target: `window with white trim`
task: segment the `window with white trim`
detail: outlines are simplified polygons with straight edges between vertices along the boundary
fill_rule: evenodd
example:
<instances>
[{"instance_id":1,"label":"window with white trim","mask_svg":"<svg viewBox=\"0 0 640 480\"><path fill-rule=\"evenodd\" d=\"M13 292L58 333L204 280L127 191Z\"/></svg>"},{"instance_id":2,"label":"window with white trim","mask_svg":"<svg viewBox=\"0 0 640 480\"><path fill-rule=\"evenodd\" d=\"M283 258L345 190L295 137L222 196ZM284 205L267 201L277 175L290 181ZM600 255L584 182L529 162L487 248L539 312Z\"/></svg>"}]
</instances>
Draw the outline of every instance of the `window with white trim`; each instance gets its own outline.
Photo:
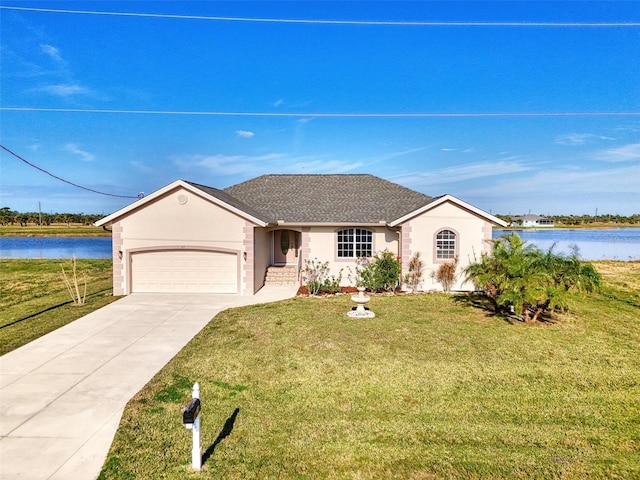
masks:
<instances>
[{"instance_id":1,"label":"window with white trim","mask_svg":"<svg viewBox=\"0 0 640 480\"><path fill-rule=\"evenodd\" d=\"M449 230L443 230L438 232L436 236L436 260L451 260L455 259L456 255L456 248L457 236L453 231Z\"/></svg>"},{"instance_id":2,"label":"window with white trim","mask_svg":"<svg viewBox=\"0 0 640 480\"><path fill-rule=\"evenodd\" d=\"M372 243L373 236L371 231L363 229L353 228L337 231L337 256L340 258L348 258L371 257L373 252Z\"/></svg>"}]
</instances>

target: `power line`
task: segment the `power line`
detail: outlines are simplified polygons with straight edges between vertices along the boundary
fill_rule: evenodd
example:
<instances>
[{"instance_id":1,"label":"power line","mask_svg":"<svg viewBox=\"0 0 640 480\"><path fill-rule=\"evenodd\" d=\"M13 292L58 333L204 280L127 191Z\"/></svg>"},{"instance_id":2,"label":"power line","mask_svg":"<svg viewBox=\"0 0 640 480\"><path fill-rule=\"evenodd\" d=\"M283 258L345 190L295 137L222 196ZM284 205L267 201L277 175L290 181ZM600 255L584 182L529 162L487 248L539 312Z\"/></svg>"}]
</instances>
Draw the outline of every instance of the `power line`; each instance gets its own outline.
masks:
<instances>
[{"instance_id":1,"label":"power line","mask_svg":"<svg viewBox=\"0 0 640 480\"><path fill-rule=\"evenodd\" d=\"M64 113L128 114L136 115L219 116L256 117L301 117L340 118L450 118L511 117L587 117L640 116L640 111L618 112L492 112L426 112L404 113L320 113L254 112L212 111L187 111L153 110L97 109L49 108L24 107L0 107L0 111L41 112Z\"/></svg>"},{"instance_id":2,"label":"power line","mask_svg":"<svg viewBox=\"0 0 640 480\"><path fill-rule=\"evenodd\" d=\"M386 26L448 27L598 27L602 28L621 27L640 27L640 22L487 22L453 21L428 22L414 21L379 21L345 20L296 19L249 17L236 17L166 14L77 10L6 6L0 6L0 9L52 13L111 16L196 20L227 22L280 23L299 24L350 25Z\"/></svg>"},{"instance_id":3,"label":"power line","mask_svg":"<svg viewBox=\"0 0 640 480\"><path fill-rule=\"evenodd\" d=\"M53 178L78 188L94 193L102 195L120 198L137 199L141 197L137 196L130 196L120 195L109 193L103 192L79 185L70 181L64 179L28 161L19 155L9 149L3 145L0 144L0 148L1 148L16 158L20 160L25 163L31 167L40 171Z\"/></svg>"}]
</instances>

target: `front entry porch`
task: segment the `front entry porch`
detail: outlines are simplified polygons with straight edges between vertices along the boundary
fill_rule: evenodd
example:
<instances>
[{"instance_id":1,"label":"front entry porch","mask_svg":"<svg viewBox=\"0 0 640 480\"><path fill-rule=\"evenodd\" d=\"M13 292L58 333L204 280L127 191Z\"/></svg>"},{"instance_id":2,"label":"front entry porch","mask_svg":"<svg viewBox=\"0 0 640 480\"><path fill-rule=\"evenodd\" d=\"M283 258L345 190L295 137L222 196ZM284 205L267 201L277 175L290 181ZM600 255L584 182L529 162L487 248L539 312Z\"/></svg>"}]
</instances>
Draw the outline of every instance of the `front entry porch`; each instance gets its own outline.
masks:
<instances>
[{"instance_id":1,"label":"front entry porch","mask_svg":"<svg viewBox=\"0 0 640 480\"><path fill-rule=\"evenodd\" d=\"M272 265L280 266L291 265L298 265L300 242L300 232L285 229L281 230L273 230L272 255Z\"/></svg>"},{"instance_id":2,"label":"front entry porch","mask_svg":"<svg viewBox=\"0 0 640 480\"><path fill-rule=\"evenodd\" d=\"M294 230L282 229L272 231L272 246L271 265L268 267L265 278L265 284L274 285L299 285L300 273L300 255L301 233Z\"/></svg>"}]
</instances>

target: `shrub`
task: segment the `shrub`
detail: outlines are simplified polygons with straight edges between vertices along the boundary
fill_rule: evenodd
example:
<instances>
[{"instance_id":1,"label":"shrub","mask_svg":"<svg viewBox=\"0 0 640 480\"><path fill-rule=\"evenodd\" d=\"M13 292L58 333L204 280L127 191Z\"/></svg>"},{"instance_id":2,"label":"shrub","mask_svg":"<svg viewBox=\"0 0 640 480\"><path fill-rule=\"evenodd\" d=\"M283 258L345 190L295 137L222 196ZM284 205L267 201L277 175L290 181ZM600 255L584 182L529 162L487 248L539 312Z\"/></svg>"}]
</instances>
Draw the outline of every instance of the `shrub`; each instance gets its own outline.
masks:
<instances>
[{"instance_id":1,"label":"shrub","mask_svg":"<svg viewBox=\"0 0 640 480\"><path fill-rule=\"evenodd\" d=\"M80 292L80 288L78 280L77 263L75 255L73 255L71 261L71 278L69 278L65 270L64 265L61 265L61 277L74 304L81 306L85 304L87 289L87 276L85 271L82 276L84 284L82 293Z\"/></svg>"},{"instance_id":2,"label":"shrub","mask_svg":"<svg viewBox=\"0 0 640 480\"><path fill-rule=\"evenodd\" d=\"M342 277L342 269L337 276L333 276L329 275L329 262L321 262L316 258L313 260L308 260L305 265L303 272L305 275L306 285L310 295L314 295L330 293L336 293L340 291L340 284Z\"/></svg>"},{"instance_id":3,"label":"shrub","mask_svg":"<svg viewBox=\"0 0 640 480\"><path fill-rule=\"evenodd\" d=\"M411 258L409 262L408 271L404 278L405 284L409 287L415 292L418 288L423 274L423 263L420 257L420 252L416 252Z\"/></svg>"},{"instance_id":4,"label":"shrub","mask_svg":"<svg viewBox=\"0 0 640 480\"><path fill-rule=\"evenodd\" d=\"M377 253L373 258L366 258L362 257L357 260L356 275L356 285L365 287L371 291L382 291L393 292L398 286L400 281L401 267L401 262L393 253L387 250Z\"/></svg>"},{"instance_id":5,"label":"shrub","mask_svg":"<svg viewBox=\"0 0 640 480\"><path fill-rule=\"evenodd\" d=\"M446 293L450 293L451 289L457 278L456 270L457 268L458 259L456 257L453 262L447 262L440 265L438 269L431 274L432 278L442 285L443 289Z\"/></svg>"}]
</instances>

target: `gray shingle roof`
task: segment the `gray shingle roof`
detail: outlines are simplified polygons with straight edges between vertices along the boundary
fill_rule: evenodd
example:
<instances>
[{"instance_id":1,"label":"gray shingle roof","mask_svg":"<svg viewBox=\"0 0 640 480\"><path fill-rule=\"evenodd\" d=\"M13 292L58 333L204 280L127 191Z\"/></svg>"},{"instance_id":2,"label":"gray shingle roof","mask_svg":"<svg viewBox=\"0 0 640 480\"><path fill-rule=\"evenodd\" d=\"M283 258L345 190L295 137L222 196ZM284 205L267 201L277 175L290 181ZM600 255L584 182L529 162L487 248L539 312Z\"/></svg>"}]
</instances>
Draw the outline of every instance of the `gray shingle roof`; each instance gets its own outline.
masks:
<instances>
[{"instance_id":1,"label":"gray shingle roof","mask_svg":"<svg viewBox=\"0 0 640 480\"><path fill-rule=\"evenodd\" d=\"M434 198L372 175L362 174L344 174L342 175L266 175L226 188L222 191L192 184L212 195L256 217L271 223L281 220L290 223L376 223L383 221L388 223L432 202Z\"/></svg>"},{"instance_id":2,"label":"gray shingle roof","mask_svg":"<svg viewBox=\"0 0 640 480\"><path fill-rule=\"evenodd\" d=\"M191 185L231 206L240 210L254 217L269 223L269 220L260 212L225 192L224 191L192 182L185 182Z\"/></svg>"}]
</instances>

